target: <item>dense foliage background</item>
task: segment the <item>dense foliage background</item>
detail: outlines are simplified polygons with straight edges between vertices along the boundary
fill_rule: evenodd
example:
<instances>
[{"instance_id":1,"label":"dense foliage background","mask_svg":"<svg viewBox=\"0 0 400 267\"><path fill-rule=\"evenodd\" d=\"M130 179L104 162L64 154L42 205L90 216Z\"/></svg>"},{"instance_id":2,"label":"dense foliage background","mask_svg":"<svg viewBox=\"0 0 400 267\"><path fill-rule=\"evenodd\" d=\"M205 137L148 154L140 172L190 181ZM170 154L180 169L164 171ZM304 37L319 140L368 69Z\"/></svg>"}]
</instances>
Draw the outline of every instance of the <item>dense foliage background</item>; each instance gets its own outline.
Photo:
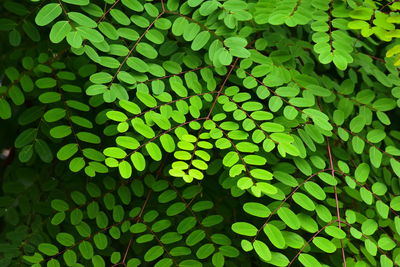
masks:
<instances>
[{"instance_id":1,"label":"dense foliage background","mask_svg":"<svg viewBox=\"0 0 400 267\"><path fill-rule=\"evenodd\" d=\"M400 2L371 0L167 0L163 1L141 0L6 0L0 2L0 178L0 266L209 266L398 266L400 262L400 146L399 101L400 29Z\"/></svg>"}]
</instances>

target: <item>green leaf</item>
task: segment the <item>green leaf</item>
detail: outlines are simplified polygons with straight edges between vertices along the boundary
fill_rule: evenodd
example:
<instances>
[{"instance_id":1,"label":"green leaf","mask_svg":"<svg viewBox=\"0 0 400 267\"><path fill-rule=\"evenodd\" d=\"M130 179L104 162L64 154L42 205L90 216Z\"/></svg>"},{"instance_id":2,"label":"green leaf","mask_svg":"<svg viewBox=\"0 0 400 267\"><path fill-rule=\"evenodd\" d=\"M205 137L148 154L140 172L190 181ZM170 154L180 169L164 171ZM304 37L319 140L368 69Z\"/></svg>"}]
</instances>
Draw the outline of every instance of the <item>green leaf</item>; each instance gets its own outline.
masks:
<instances>
[{"instance_id":1,"label":"green leaf","mask_svg":"<svg viewBox=\"0 0 400 267\"><path fill-rule=\"evenodd\" d=\"M254 178L262 180L272 180L272 173L268 172L270 171L259 169L254 169L250 171L250 173Z\"/></svg>"},{"instance_id":2,"label":"green leaf","mask_svg":"<svg viewBox=\"0 0 400 267\"><path fill-rule=\"evenodd\" d=\"M372 146L369 150L370 161L373 167L378 168L380 167L382 160L382 152L380 152L377 148Z\"/></svg>"},{"instance_id":3,"label":"green leaf","mask_svg":"<svg viewBox=\"0 0 400 267\"><path fill-rule=\"evenodd\" d=\"M170 135L166 134L165 134L160 137L160 141L162 146L166 152L170 153L174 152L176 147L173 139Z\"/></svg>"},{"instance_id":4,"label":"green leaf","mask_svg":"<svg viewBox=\"0 0 400 267\"><path fill-rule=\"evenodd\" d=\"M285 241L284 237L281 232L275 225L271 224L267 224L264 228L264 232L267 236L271 242L274 246L280 249L283 249L285 246Z\"/></svg>"},{"instance_id":5,"label":"green leaf","mask_svg":"<svg viewBox=\"0 0 400 267\"><path fill-rule=\"evenodd\" d=\"M306 189L308 193L314 197L319 200L323 200L326 198L326 194L322 188L316 183L309 181L304 184L304 188Z\"/></svg>"},{"instance_id":6,"label":"green leaf","mask_svg":"<svg viewBox=\"0 0 400 267\"><path fill-rule=\"evenodd\" d=\"M397 197L392 198L390 202L390 206L393 210L398 211L400 210L400 196L395 196Z\"/></svg>"},{"instance_id":7,"label":"green leaf","mask_svg":"<svg viewBox=\"0 0 400 267\"><path fill-rule=\"evenodd\" d=\"M78 247L81 254L84 259L89 260L93 257L93 253L94 253L92 245L88 241L84 241L80 243Z\"/></svg>"},{"instance_id":8,"label":"green leaf","mask_svg":"<svg viewBox=\"0 0 400 267\"><path fill-rule=\"evenodd\" d=\"M369 131L367 135L367 140L373 143L378 143L383 140L386 136L386 134L383 130L379 129L374 129L370 131Z\"/></svg>"},{"instance_id":9,"label":"green leaf","mask_svg":"<svg viewBox=\"0 0 400 267\"><path fill-rule=\"evenodd\" d=\"M74 245L75 241L75 239L71 234L65 233L58 233L56 236L57 241L62 245L68 247Z\"/></svg>"},{"instance_id":10,"label":"green leaf","mask_svg":"<svg viewBox=\"0 0 400 267\"><path fill-rule=\"evenodd\" d=\"M25 255L24 254L23 259L31 263L38 263L42 261L43 260L43 256L39 253L35 252L34 255L30 256Z\"/></svg>"},{"instance_id":11,"label":"green leaf","mask_svg":"<svg viewBox=\"0 0 400 267\"><path fill-rule=\"evenodd\" d=\"M315 210L315 205L314 203L309 197L302 193L297 192L292 195L292 199L299 205L305 209L309 211L311 211Z\"/></svg>"},{"instance_id":12,"label":"green leaf","mask_svg":"<svg viewBox=\"0 0 400 267\"><path fill-rule=\"evenodd\" d=\"M188 94L187 89L183 86L183 82L182 81L179 77L175 76L170 78L169 81L171 88L178 96L182 97L186 97Z\"/></svg>"},{"instance_id":13,"label":"green leaf","mask_svg":"<svg viewBox=\"0 0 400 267\"><path fill-rule=\"evenodd\" d=\"M301 223L300 225L300 221L295 213L288 208L284 207L281 207L277 212L278 215L285 224L294 230L296 230L300 229Z\"/></svg>"},{"instance_id":14,"label":"green leaf","mask_svg":"<svg viewBox=\"0 0 400 267\"><path fill-rule=\"evenodd\" d=\"M64 221L65 217L65 213L63 212L58 212L52 217L51 222L51 224L54 225L58 225Z\"/></svg>"},{"instance_id":15,"label":"green leaf","mask_svg":"<svg viewBox=\"0 0 400 267\"><path fill-rule=\"evenodd\" d=\"M112 120L114 121L121 122L128 120L128 118L124 113L117 111L108 111L107 113L107 117Z\"/></svg>"},{"instance_id":16,"label":"green leaf","mask_svg":"<svg viewBox=\"0 0 400 267\"><path fill-rule=\"evenodd\" d=\"M121 148L115 147L107 147L103 152L106 156L120 159L124 159L127 155L127 153L123 150Z\"/></svg>"},{"instance_id":17,"label":"green leaf","mask_svg":"<svg viewBox=\"0 0 400 267\"><path fill-rule=\"evenodd\" d=\"M230 48L241 47L245 47L247 44L247 40L241 37L230 37L226 39L225 38L224 43L225 45ZM224 6L226 4L225 2Z\"/></svg>"},{"instance_id":18,"label":"green leaf","mask_svg":"<svg viewBox=\"0 0 400 267\"><path fill-rule=\"evenodd\" d=\"M51 42L56 43L60 43L67 35L72 29L68 21L59 21L53 25L49 35Z\"/></svg>"},{"instance_id":19,"label":"green leaf","mask_svg":"<svg viewBox=\"0 0 400 267\"><path fill-rule=\"evenodd\" d=\"M220 4L216 1L205 1L200 7L199 11L202 16L207 16L214 12L218 7Z\"/></svg>"},{"instance_id":20,"label":"green leaf","mask_svg":"<svg viewBox=\"0 0 400 267\"><path fill-rule=\"evenodd\" d=\"M368 179L370 168L368 164L364 163L361 163L357 168L354 175L357 180L358 181L362 183L366 181Z\"/></svg>"},{"instance_id":21,"label":"green leaf","mask_svg":"<svg viewBox=\"0 0 400 267\"><path fill-rule=\"evenodd\" d=\"M303 253L299 255L299 260L304 266L309 267L322 267L322 266L317 259L316 259L311 255Z\"/></svg>"},{"instance_id":22,"label":"green leaf","mask_svg":"<svg viewBox=\"0 0 400 267\"><path fill-rule=\"evenodd\" d=\"M335 245L329 240L323 237L315 237L313 240L314 245L316 246L323 251L327 253L334 253L336 250L337 249Z\"/></svg>"},{"instance_id":23,"label":"green leaf","mask_svg":"<svg viewBox=\"0 0 400 267\"><path fill-rule=\"evenodd\" d=\"M82 42L83 40L80 34L76 31L72 31L72 32L67 33L67 41L71 46L73 48L80 48L82 46Z\"/></svg>"},{"instance_id":24,"label":"green leaf","mask_svg":"<svg viewBox=\"0 0 400 267\"><path fill-rule=\"evenodd\" d=\"M213 253L212 261L213 265L217 267L221 267L224 266L225 260L224 255L223 257L222 253L218 252L214 254Z\"/></svg>"},{"instance_id":25,"label":"green leaf","mask_svg":"<svg viewBox=\"0 0 400 267\"><path fill-rule=\"evenodd\" d=\"M197 250L196 254L197 258L201 259L205 259L209 257L215 250L215 248L213 244L208 243L203 245Z\"/></svg>"},{"instance_id":26,"label":"green leaf","mask_svg":"<svg viewBox=\"0 0 400 267\"><path fill-rule=\"evenodd\" d=\"M142 171L144 170L146 166L146 162L144 157L140 152L136 152L131 155L131 160L133 164L133 165L138 171Z\"/></svg>"},{"instance_id":27,"label":"green leaf","mask_svg":"<svg viewBox=\"0 0 400 267\"><path fill-rule=\"evenodd\" d=\"M128 136L119 136L116 138L116 142L119 146L130 149L135 149L139 147L140 145L140 144L135 138Z\"/></svg>"},{"instance_id":28,"label":"green leaf","mask_svg":"<svg viewBox=\"0 0 400 267\"><path fill-rule=\"evenodd\" d=\"M60 15L61 15L62 11L61 5L58 3L49 3L42 7L37 14L35 18L35 20L36 24L40 26L44 26L50 23Z\"/></svg>"},{"instance_id":29,"label":"green leaf","mask_svg":"<svg viewBox=\"0 0 400 267\"><path fill-rule=\"evenodd\" d=\"M278 191L278 189L274 186L270 184L262 182L258 182L255 187L259 189L262 193L269 195L273 195L277 193Z\"/></svg>"},{"instance_id":30,"label":"green leaf","mask_svg":"<svg viewBox=\"0 0 400 267\"><path fill-rule=\"evenodd\" d=\"M232 60L233 60L232 56L227 50L223 49L221 49L218 54L218 58L220 63L223 65L227 66L227 65L231 64Z\"/></svg>"},{"instance_id":31,"label":"green leaf","mask_svg":"<svg viewBox=\"0 0 400 267\"><path fill-rule=\"evenodd\" d=\"M70 4L81 6L85 6L89 4L90 0L61 0L64 2Z\"/></svg>"},{"instance_id":32,"label":"green leaf","mask_svg":"<svg viewBox=\"0 0 400 267\"><path fill-rule=\"evenodd\" d=\"M106 265L104 259L99 255L94 255L92 259L91 258L93 266L105 267Z\"/></svg>"},{"instance_id":33,"label":"green leaf","mask_svg":"<svg viewBox=\"0 0 400 267\"><path fill-rule=\"evenodd\" d=\"M350 130L355 133L357 133L361 132L365 125L365 121L364 117L360 116L355 116L350 122Z\"/></svg>"},{"instance_id":34,"label":"green leaf","mask_svg":"<svg viewBox=\"0 0 400 267\"><path fill-rule=\"evenodd\" d=\"M400 233L400 217L398 216L397 215L394 219L395 228L398 234Z\"/></svg>"},{"instance_id":35,"label":"green leaf","mask_svg":"<svg viewBox=\"0 0 400 267\"><path fill-rule=\"evenodd\" d=\"M79 149L77 144L73 143L69 144L67 144L62 147L61 148L57 153L57 158L60 160L67 160L73 156L78 150Z\"/></svg>"},{"instance_id":36,"label":"green leaf","mask_svg":"<svg viewBox=\"0 0 400 267\"><path fill-rule=\"evenodd\" d=\"M342 239L344 239L346 237L346 233L341 229L335 226L329 226L325 228L325 232L329 235L335 238Z\"/></svg>"},{"instance_id":37,"label":"green leaf","mask_svg":"<svg viewBox=\"0 0 400 267\"><path fill-rule=\"evenodd\" d=\"M381 218L387 219L389 214L389 206L387 204L380 200L379 199L376 203L376 209Z\"/></svg>"},{"instance_id":38,"label":"green leaf","mask_svg":"<svg viewBox=\"0 0 400 267\"><path fill-rule=\"evenodd\" d=\"M253 225L249 223L245 222L237 222L232 225L232 230L236 233L247 236L255 236L257 232L257 228Z\"/></svg>"},{"instance_id":39,"label":"green leaf","mask_svg":"<svg viewBox=\"0 0 400 267\"><path fill-rule=\"evenodd\" d=\"M66 137L71 134L72 134L72 130L70 126L62 125L54 127L50 130L50 134L52 137L60 139Z\"/></svg>"},{"instance_id":40,"label":"green leaf","mask_svg":"<svg viewBox=\"0 0 400 267\"><path fill-rule=\"evenodd\" d=\"M38 99L40 100L39 101L45 104L47 104L57 102L61 100L61 94L54 92L48 92L41 94Z\"/></svg>"},{"instance_id":41,"label":"green leaf","mask_svg":"<svg viewBox=\"0 0 400 267\"><path fill-rule=\"evenodd\" d=\"M149 262L153 261L158 258L162 255L164 254L164 249L160 246L154 246L151 248L145 253L144 258L145 261Z\"/></svg>"},{"instance_id":42,"label":"green leaf","mask_svg":"<svg viewBox=\"0 0 400 267\"><path fill-rule=\"evenodd\" d=\"M157 100L156 102L155 98L148 94L140 91L139 90L136 94L136 95L140 101L148 107L151 108L155 107L157 104Z\"/></svg>"},{"instance_id":43,"label":"green leaf","mask_svg":"<svg viewBox=\"0 0 400 267\"><path fill-rule=\"evenodd\" d=\"M0 101L0 118L4 120L7 119L11 118L12 114L11 107L9 103L5 99L1 98Z\"/></svg>"},{"instance_id":44,"label":"green leaf","mask_svg":"<svg viewBox=\"0 0 400 267\"><path fill-rule=\"evenodd\" d=\"M260 203L256 202L248 202L243 205L243 210L247 213L254 216L262 218L264 218L268 217L271 213L270 209L266 206Z\"/></svg>"},{"instance_id":45,"label":"green leaf","mask_svg":"<svg viewBox=\"0 0 400 267\"><path fill-rule=\"evenodd\" d=\"M143 123L143 121L138 118L136 118L131 121L132 123L133 128L140 134L146 138L151 138L155 137L155 133L152 128L147 125Z\"/></svg>"},{"instance_id":46,"label":"green leaf","mask_svg":"<svg viewBox=\"0 0 400 267\"><path fill-rule=\"evenodd\" d=\"M228 153L227 153L224 158L223 161L224 166L230 167L232 166L239 161L239 157L237 153L233 151L232 151Z\"/></svg>"},{"instance_id":47,"label":"green leaf","mask_svg":"<svg viewBox=\"0 0 400 267\"><path fill-rule=\"evenodd\" d=\"M97 23L85 15L81 13L77 12L68 12L68 15L69 19L73 21L82 26L85 26L89 28L93 28L97 27Z\"/></svg>"},{"instance_id":48,"label":"green leaf","mask_svg":"<svg viewBox=\"0 0 400 267\"><path fill-rule=\"evenodd\" d=\"M49 110L43 115L44 119L48 122L55 122L65 117L66 113L66 110L61 108L56 108Z\"/></svg>"},{"instance_id":49,"label":"green leaf","mask_svg":"<svg viewBox=\"0 0 400 267\"><path fill-rule=\"evenodd\" d=\"M54 210L59 211L66 211L70 208L69 207L68 203L62 200L56 199L51 201L51 206Z\"/></svg>"},{"instance_id":50,"label":"green leaf","mask_svg":"<svg viewBox=\"0 0 400 267\"><path fill-rule=\"evenodd\" d=\"M52 256L56 255L59 251L57 247L51 244L47 243L40 243L38 247L39 251L43 253L48 256Z\"/></svg>"},{"instance_id":51,"label":"green leaf","mask_svg":"<svg viewBox=\"0 0 400 267\"><path fill-rule=\"evenodd\" d=\"M94 235L93 239L94 243L97 248L102 250L106 248L108 244L108 240L106 235L102 233L97 233L99 234Z\"/></svg>"},{"instance_id":52,"label":"green leaf","mask_svg":"<svg viewBox=\"0 0 400 267\"><path fill-rule=\"evenodd\" d=\"M111 74L104 72L99 72L90 76L90 81L96 84L101 84L108 83L112 81L113 77Z\"/></svg>"},{"instance_id":53,"label":"green leaf","mask_svg":"<svg viewBox=\"0 0 400 267\"><path fill-rule=\"evenodd\" d=\"M121 177L127 179L131 177L132 173L132 168L128 161L121 161L118 166Z\"/></svg>"},{"instance_id":54,"label":"green leaf","mask_svg":"<svg viewBox=\"0 0 400 267\"><path fill-rule=\"evenodd\" d=\"M158 54L158 52L150 45L146 43L142 42L140 42L136 47L136 51L146 57L150 59L154 59L157 58Z\"/></svg>"},{"instance_id":55,"label":"green leaf","mask_svg":"<svg viewBox=\"0 0 400 267\"><path fill-rule=\"evenodd\" d=\"M318 174L318 176L321 180L327 184L332 185L332 186L337 185L337 181L334 176L331 175L333 174L324 173L326 172L322 172Z\"/></svg>"},{"instance_id":56,"label":"green leaf","mask_svg":"<svg viewBox=\"0 0 400 267\"><path fill-rule=\"evenodd\" d=\"M141 111L138 105L132 102L130 102L126 100L120 100L119 103L120 106L125 110L133 114L139 114Z\"/></svg>"},{"instance_id":57,"label":"green leaf","mask_svg":"<svg viewBox=\"0 0 400 267\"><path fill-rule=\"evenodd\" d=\"M146 72L150 69L149 68L148 64L144 61L136 57L129 57L126 62L127 65L134 70L135 70L142 73Z\"/></svg>"},{"instance_id":58,"label":"green leaf","mask_svg":"<svg viewBox=\"0 0 400 267\"><path fill-rule=\"evenodd\" d=\"M378 247L379 247L384 250L389 251L395 248L396 247L396 243L389 237L384 235L382 235L378 241Z\"/></svg>"},{"instance_id":59,"label":"green leaf","mask_svg":"<svg viewBox=\"0 0 400 267\"><path fill-rule=\"evenodd\" d=\"M162 158L162 153L160 149L157 144L156 144L152 142L147 144L146 143L146 147L145 145L146 150L149 154L153 160L158 161L160 161Z\"/></svg>"},{"instance_id":60,"label":"green leaf","mask_svg":"<svg viewBox=\"0 0 400 267\"><path fill-rule=\"evenodd\" d=\"M372 219L367 219L362 223L361 230L365 235L371 235L375 233L378 228L378 224Z\"/></svg>"},{"instance_id":61,"label":"green leaf","mask_svg":"<svg viewBox=\"0 0 400 267\"><path fill-rule=\"evenodd\" d=\"M25 130L20 134L18 136L15 140L14 144L16 148L21 148L29 144L34 141L37 131L37 129L29 128Z\"/></svg>"},{"instance_id":62,"label":"green leaf","mask_svg":"<svg viewBox=\"0 0 400 267\"><path fill-rule=\"evenodd\" d=\"M98 32L97 30L81 26L82 27L76 27L77 32L79 33L82 38L87 39L92 42L95 43L99 43L104 41L104 39L103 35Z\"/></svg>"},{"instance_id":63,"label":"green leaf","mask_svg":"<svg viewBox=\"0 0 400 267\"><path fill-rule=\"evenodd\" d=\"M255 240L253 244L254 249L257 254L262 260L269 262L272 258L271 252L268 247L264 242L257 240Z\"/></svg>"},{"instance_id":64,"label":"green leaf","mask_svg":"<svg viewBox=\"0 0 400 267\"><path fill-rule=\"evenodd\" d=\"M393 170L398 177L400 177L400 163L396 160L392 158L390 160L390 164Z\"/></svg>"},{"instance_id":65,"label":"green leaf","mask_svg":"<svg viewBox=\"0 0 400 267\"><path fill-rule=\"evenodd\" d=\"M51 78L41 78L37 80L36 79L35 85L36 83L36 86L42 89L51 88L55 87L57 83L57 81L55 79Z\"/></svg>"},{"instance_id":66,"label":"green leaf","mask_svg":"<svg viewBox=\"0 0 400 267\"><path fill-rule=\"evenodd\" d=\"M202 31L196 36L191 45L191 49L194 51L197 51L201 49L206 45L209 40L211 35L210 34L208 31Z\"/></svg>"},{"instance_id":67,"label":"green leaf","mask_svg":"<svg viewBox=\"0 0 400 267\"><path fill-rule=\"evenodd\" d=\"M38 155L43 162L50 163L53 159L53 155L51 150L47 143L41 139L37 139L34 145L35 150Z\"/></svg>"}]
</instances>

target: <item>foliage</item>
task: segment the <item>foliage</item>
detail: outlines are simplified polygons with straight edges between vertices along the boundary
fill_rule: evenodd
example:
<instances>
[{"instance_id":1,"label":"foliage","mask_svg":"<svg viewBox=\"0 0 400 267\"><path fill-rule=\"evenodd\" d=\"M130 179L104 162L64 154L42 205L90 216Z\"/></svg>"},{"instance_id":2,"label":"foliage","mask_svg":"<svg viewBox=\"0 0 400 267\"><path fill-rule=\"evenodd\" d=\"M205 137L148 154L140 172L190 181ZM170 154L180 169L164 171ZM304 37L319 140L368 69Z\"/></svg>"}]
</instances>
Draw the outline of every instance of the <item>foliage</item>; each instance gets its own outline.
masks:
<instances>
[{"instance_id":1,"label":"foliage","mask_svg":"<svg viewBox=\"0 0 400 267\"><path fill-rule=\"evenodd\" d=\"M166 1L136 0L6 0L1 3L0 35L2 39L0 101L2 195L0 199L0 266L291 266L398 266L400 262L400 131L396 122L400 100L398 21L399 2L364 0L283 0L210 0Z\"/></svg>"}]
</instances>

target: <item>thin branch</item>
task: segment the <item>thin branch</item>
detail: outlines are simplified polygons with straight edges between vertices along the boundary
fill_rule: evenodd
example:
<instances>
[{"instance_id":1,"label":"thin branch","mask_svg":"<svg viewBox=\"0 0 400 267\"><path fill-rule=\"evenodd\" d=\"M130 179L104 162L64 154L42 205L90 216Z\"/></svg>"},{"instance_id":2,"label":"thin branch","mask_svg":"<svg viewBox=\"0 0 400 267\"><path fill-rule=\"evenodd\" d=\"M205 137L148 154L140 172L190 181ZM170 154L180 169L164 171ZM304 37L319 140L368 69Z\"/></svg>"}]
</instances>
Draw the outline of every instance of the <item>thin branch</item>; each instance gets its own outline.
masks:
<instances>
[{"instance_id":1,"label":"thin branch","mask_svg":"<svg viewBox=\"0 0 400 267\"><path fill-rule=\"evenodd\" d=\"M126 264L126 259L130 248L133 242L133 237L131 237L128 244L127 248L125 250L123 258L121 264L125 266Z\"/></svg>"},{"instance_id":2,"label":"thin branch","mask_svg":"<svg viewBox=\"0 0 400 267\"><path fill-rule=\"evenodd\" d=\"M231 67L226 75L224 80L221 85L217 95L213 103L207 116L207 120L211 118L210 117L214 108L219 97L222 93L223 89L224 89L225 85L230 77L239 60L239 58L236 58L234 62L231 66Z\"/></svg>"},{"instance_id":3,"label":"thin branch","mask_svg":"<svg viewBox=\"0 0 400 267\"><path fill-rule=\"evenodd\" d=\"M147 205L148 201L149 201L153 191L151 190L149 190L145 202L142 207L137 217L136 223L140 222L142 218L145 208ZM125 250L123 259L122 260L120 263L113 265L114 266L121 264L125 266L126 266L126 260L129 250L133 243L133 236L135 235L132 235L129 241L128 245ZM159 167L156 176L156 180L158 180L162 173L166 160L166 158L165 158ZM132 181L135 179L131 179Z\"/></svg>"},{"instance_id":4,"label":"thin branch","mask_svg":"<svg viewBox=\"0 0 400 267\"><path fill-rule=\"evenodd\" d=\"M307 246L311 243L313 239L319 235L324 229L336 222L338 222L338 220L334 220L327 224L316 232L304 245L294 257L287 266L291 266L294 262Z\"/></svg>"},{"instance_id":5,"label":"thin branch","mask_svg":"<svg viewBox=\"0 0 400 267\"><path fill-rule=\"evenodd\" d=\"M323 169L313 174L306 179L304 181L291 191L291 192L280 204L268 217L267 219L262 226L258 229L256 234L252 241L253 243L257 238L258 236L261 231L268 223L274 214L291 198L293 194L297 191L307 182L319 174L326 171L328 171L331 169Z\"/></svg>"},{"instance_id":6,"label":"thin branch","mask_svg":"<svg viewBox=\"0 0 400 267\"><path fill-rule=\"evenodd\" d=\"M354 178L347 174L342 171L338 170L336 170L334 171L340 175L342 175L348 177L354 181L357 185L363 188L364 188L371 193L374 198L383 202L383 200L371 190L365 185L362 184ZM389 206L389 210L396 216L399 216L399 214L388 205Z\"/></svg>"},{"instance_id":7,"label":"thin branch","mask_svg":"<svg viewBox=\"0 0 400 267\"><path fill-rule=\"evenodd\" d=\"M120 0L116 0L110 8L105 12L103 14L99 19L97 22L98 23L99 23L104 20L107 14L120 2Z\"/></svg>"},{"instance_id":8,"label":"thin branch","mask_svg":"<svg viewBox=\"0 0 400 267\"><path fill-rule=\"evenodd\" d=\"M149 190L149 191L146 198L144 203L139 214L138 214L136 222L139 222L141 219L144 212L145 208L146 207L151 195L152 195L152 190ZM130 248L133 242L133 236L132 236L129 241L127 248L125 249L124 256L121 262L124 266L125 265L126 259Z\"/></svg>"},{"instance_id":9,"label":"thin branch","mask_svg":"<svg viewBox=\"0 0 400 267\"><path fill-rule=\"evenodd\" d=\"M366 143L380 151L380 152L397 161L400 162L400 160L396 158L392 155L380 148L374 144L363 137L362 137L355 133L350 130L347 129L335 124L333 124L331 125L339 128L339 127L345 131L353 136L357 137L364 141Z\"/></svg>"},{"instance_id":10,"label":"thin branch","mask_svg":"<svg viewBox=\"0 0 400 267\"><path fill-rule=\"evenodd\" d=\"M333 159L331 151L330 142L329 138L327 136L326 140L327 144L327 151L329 159L331 172L332 177L335 181L335 172L333 164ZM339 202L337 192L337 188L335 184L334 186L334 191L335 201L336 211L338 222L338 226L340 230L341 228L341 219L339 206ZM344 241L340 240L341 246L342 258L343 262L343 266L345 267L347 266L343 242Z\"/></svg>"},{"instance_id":11,"label":"thin branch","mask_svg":"<svg viewBox=\"0 0 400 267\"><path fill-rule=\"evenodd\" d=\"M379 10L381 11L388 6L393 4L394 3L398 2L400 0L396 0L389 2L381 7Z\"/></svg>"},{"instance_id":12,"label":"thin branch","mask_svg":"<svg viewBox=\"0 0 400 267\"><path fill-rule=\"evenodd\" d=\"M161 0L162 12L166 12L165 3L164 5L164 0Z\"/></svg>"},{"instance_id":13,"label":"thin branch","mask_svg":"<svg viewBox=\"0 0 400 267\"><path fill-rule=\"evenodd\" d=\"M206 237L212 244L213 242L207 230L203 225L200 220L197 216L196 214L190 206L192 202L191 200L189 203L184 199L182 195L179 191L168 178L166 180L171 188L175 191L178 196L185 205L185 210L188 210L190 213L195 219L197 223L204 232L206 235Z\"/></svg>"},{"instance_id":14,"label":"thin branch","mask_svg":"<svg viewBox=\"0 0 400 267\"><path fill-rule=\"evenodd\" d=\"M168 256L173 262L175 266L179 266L178 262L175 259L170 253L163 243L161 241L156 234L147 224L143 223L151 234L153 235L157 242L167 254Z\"/></svg>"},{"instance_id":15,"label":"thin branch","mask_svg":"<svg viewBox=\"0 0 400 267\"><path fill-rule=\"evenodd\" d=\"M353 228L357 230L364 238L369 240L373 242L377 247L377 248L380 252L382 254L386 256L394 265L395 266L400 266L396 263L398 262L393 261L386 253L386 252L381 249L378 245L379 244L375 244L375 240L370 240L372 239L357 229L352 225L345 221L342 221L340 222L350 227L351 228Z\"/></svg>"},{"instance_id":16,"label":"thin branch","mask_svg":"<svg viewBox=\"0 0 400 267\"><path fill-rule=\"evenodd\" d=\"M165 12L163 11L158 15L146 29L143 33L137 40L129 51L127 55L120 64L116 72L113 76L111 82L109 83L110 87L111 85L126 62L133 52L136 47L140 42L146 34L153 26L155 23Z\"/></svg>"}]
</instances>

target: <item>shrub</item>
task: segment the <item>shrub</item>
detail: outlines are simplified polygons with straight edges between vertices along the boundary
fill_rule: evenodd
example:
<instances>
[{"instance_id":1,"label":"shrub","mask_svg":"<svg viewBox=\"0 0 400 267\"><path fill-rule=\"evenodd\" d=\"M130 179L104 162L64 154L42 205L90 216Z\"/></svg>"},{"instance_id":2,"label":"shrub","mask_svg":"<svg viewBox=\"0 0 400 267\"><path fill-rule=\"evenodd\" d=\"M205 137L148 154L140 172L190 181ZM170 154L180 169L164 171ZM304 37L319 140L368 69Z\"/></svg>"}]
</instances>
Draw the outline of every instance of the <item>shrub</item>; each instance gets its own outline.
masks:
<instances>
[{"instance_id":1,"label":"shrub","mask_svg":"<svg viewBox=\"0 0 400 267\"><path fill-rule=\"evenodd\" d=\"M397 121L400 93L399 65L400 58L398 2L375 1L213 0L82 0L16 1L6 0L1 3L0 35L2 39L0 103L2 161L0 167L2 176L0 266L291 266L396 266L400 264L400 159L400 133Z\"/></svg>"}]
</instances>

